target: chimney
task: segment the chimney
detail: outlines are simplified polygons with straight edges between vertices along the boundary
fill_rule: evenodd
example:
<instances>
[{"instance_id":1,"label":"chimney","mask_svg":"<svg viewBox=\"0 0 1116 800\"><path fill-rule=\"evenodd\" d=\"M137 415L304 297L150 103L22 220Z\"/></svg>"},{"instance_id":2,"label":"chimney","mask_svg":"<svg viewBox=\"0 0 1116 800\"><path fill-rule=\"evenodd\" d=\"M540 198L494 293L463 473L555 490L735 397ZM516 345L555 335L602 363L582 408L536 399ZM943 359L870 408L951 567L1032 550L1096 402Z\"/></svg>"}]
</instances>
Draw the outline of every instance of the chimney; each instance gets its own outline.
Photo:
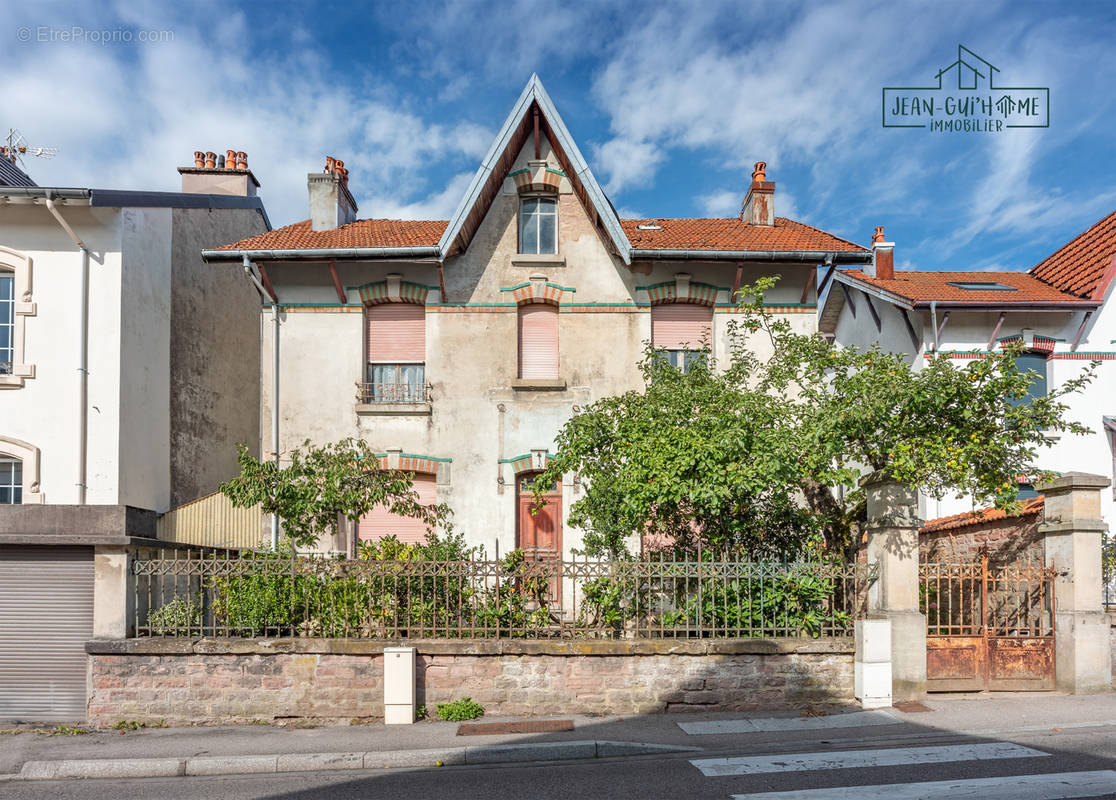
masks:
<instances>
[{"instance_id":1,"label":"chimney","mask_svg":"<svg viewBox=\"0 0 1116 800\"><path fill-rule=\"evenodd\" d=\"M877 278L888 280L894 279L894 243L885 241L883 226L877 226L872 237L873 261L870 267L866 268L865 272Z\"/></svg>"},{"instance_id":2,"label":"chimney","mask_svg":"<svg viewBox=\"0 0 1116 800\"><path fill-rule=\"evenodd\" d=\"M182 177L182 193L197 194L248 196L256 196L259 182L248 168L246 154L229 149L226 155L219 156L213 151L194 151L194 166L179 167L178 171Z\"/></svg>"},{"instance_id":3,"label":"chimney","mask_svg":"<svg viewBox=\"0 0 1116 800\"><path fill-rule=\"evenodd\" d=\"M773 199L775 187L775 183L766 180L766 163L761 161L755 163L751 184L741 209L740 219L748 224L760 226L774 226L774 219Z\"/></svg>"},{"instance_id":4,"label":"chimney","mask_svg":"<svg viewBox=\"0 0 1116 800\"><path fill-rule=\"evenodd\" d=\"M308 178L308 186L311 226L312 230L329 230L356 220L357 205L348 187L348 171L344 166L344 162L327 156L324 172L320 173L309 173Z\"/></svg>"}]
</instances>

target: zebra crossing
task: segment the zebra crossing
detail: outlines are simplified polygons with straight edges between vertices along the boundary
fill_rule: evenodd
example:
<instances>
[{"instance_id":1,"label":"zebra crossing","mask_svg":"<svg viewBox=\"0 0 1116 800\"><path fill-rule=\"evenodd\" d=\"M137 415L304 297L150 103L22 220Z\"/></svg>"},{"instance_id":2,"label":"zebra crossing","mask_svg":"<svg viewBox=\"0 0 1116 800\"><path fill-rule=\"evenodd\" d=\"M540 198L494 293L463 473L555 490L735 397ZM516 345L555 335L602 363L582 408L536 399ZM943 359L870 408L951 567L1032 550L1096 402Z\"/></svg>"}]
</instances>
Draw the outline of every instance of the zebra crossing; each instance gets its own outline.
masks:
<instances>
[{"instance_id":1,"label":"zebra crossing","mask_svg":"<svg viewBox=\"0 0 1116 800\"><path fill-rule=\"evenodd\" d=\"M998 762L1006 774L1020 765L1029 771L1041 765L1052 753L1010 742L989 741L963 744L921 745L732 756L695 758L689 761L705 778L773 776L780 774L821 773L814 784L832 782L832 787L728 794L732 800L936 800L940 798L978 798L982 800L1065 800L1069 798L1116 797L1116 770L1092 770L1039 774L1007 774L999 777L955 778L927 781L878 783L866 785L840 785L850 778L863 781L864 770L942 765L963 765L970 762ZM690 735L800 731L882 725L901 721L883 712L862 712L832 717L722 720L678 724Z\"/></svg>"}]
</instances>

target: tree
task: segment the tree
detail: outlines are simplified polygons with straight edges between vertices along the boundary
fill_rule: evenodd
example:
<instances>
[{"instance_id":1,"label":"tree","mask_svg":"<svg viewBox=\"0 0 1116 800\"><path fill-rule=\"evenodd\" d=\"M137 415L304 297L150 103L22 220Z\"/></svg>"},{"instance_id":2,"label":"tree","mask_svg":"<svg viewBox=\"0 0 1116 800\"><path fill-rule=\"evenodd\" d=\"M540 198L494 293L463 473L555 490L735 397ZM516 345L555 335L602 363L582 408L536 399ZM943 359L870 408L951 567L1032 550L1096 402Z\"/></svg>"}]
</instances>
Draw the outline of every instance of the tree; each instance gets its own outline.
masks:
<instances>
[{"instance_id":1,"label":"tree","mask_svg":"<svg viewBox=\"0 0 1116 800\"><path fill-rule=\"evenodd\" d=\"M377 506L386 505L394 514L421 519L431 530L448 520L450 512L445 504L424 506L413 486L413 474L397 470L382 470L375 455L364 441L350 438L338 442L314 447L308 440L289 454L289 465L281 467L271 461L262 461L252 456L245 445L238 445L238 460L242 474L220 486L220 490L238 507L249 507L259 504L265 512L278 515L283 521L284 532L295 546L312 547L323 534L336 534L339 517L356 521Z\"/></svg>"},{"instance_id":2,"label":"tree","mask_svg":"<svg viewBox=\"0 0 1116 800\"><path fill-rule=\"evenodd\" d=\"M849 546L863 507L857 480L865 470L885 470L898 482L936 497L958 490L1002 508L1015 508L1018 475L1045 475L1034 463L1050 432L1083 433L1088 429L1066 419L1064 398L1092 380L1095 364L1043 397L1025 402L1032 375L1016 370L1017 346L956 365L948 358L932 356L919 370L881 349L836 348L817 336L795 333L788 322L764 310L763 298L775 279L766 279L744 289L739 318L730 323L730 355L723 371L708 356L683 374L649 347L641 363L646 388L597 401L569 420L557 437L557 454L539 480L540 487L568 472L579 473L587 491L570 509L570 523L586 529L586 549L595 553L623 554L627 537L641 533L688 551L699 547L730 550L752 557L798 557L823 548L833 552Z\"/></svg>"}]
</instances>

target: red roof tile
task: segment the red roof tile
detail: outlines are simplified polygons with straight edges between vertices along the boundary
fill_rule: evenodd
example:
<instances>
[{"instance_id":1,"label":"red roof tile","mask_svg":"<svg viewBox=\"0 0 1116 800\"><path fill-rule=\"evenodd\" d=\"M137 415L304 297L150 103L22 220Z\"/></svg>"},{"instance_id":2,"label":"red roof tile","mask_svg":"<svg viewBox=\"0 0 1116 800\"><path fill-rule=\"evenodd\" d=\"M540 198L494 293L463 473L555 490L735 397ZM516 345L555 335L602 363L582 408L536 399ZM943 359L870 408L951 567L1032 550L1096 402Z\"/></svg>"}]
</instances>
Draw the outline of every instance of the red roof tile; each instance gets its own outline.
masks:
<instances>
[{"instance_id":1,"label":"red roof tile","mask_svg":"<svg viewBox=\"0 0 1116 800\"><path fill-rule=\"evenodd\" d=\"M634 249L664 250L679 249L703 250L778 251L867 251L861 246L808 225L784 218L777 217L773 226L754 226L735 218L631 219L620 221L625 232ZM658 225L662 230L640 230L641 225Z\"/></svg>"},{"instance_id":2,"label":"red roof tile","mask_svg":"<svg viewBox=\"0 0 1116 800\"><path fill-rule=\"evenodd\" d=\"M216 248L220 250L296 250L303 249L432 246L437 245L447 225L448 221L426 221L369 219L355 221L334 229L313 231L309 219Z\"/></svg>"},{"instance_id":3,"label":"red roof tile","mask_svg":"<svg viewBox=\"0 0 1116 800\"><path fill-rule=\"evenodd\" d=\"M1060 248L1031 269L1030 274L1042 281L1067 292L1083 297L1091 297L1098 288L1116 257L1116 210Z\"/></svg>"},{"instance_id":4,"label":"red roof tile","mask_svg":"<svg viewBox=\"0 0 1116 800\"><path fill-rule=\"evenodd\" d=\"M868 252L865 248L802 223L778 217L774 226L753 226L736 219L685 219L623 220L622 226L635 249L677 249L766 251L833 251ZM448 223L444 221L374 220L358 220L331 230L312 231L308 220L222 246L218 250L286 250L332 248L430 246L437 245ZM657 224L662 230L640 230L639 225Z\"/></svg>"},{"instance_id":5,"label":"red roof tile","mask_svg":"<svg viewBox=\"0 0 1116 800\"><path fill-rule=\"evenodd\" d=\"M1044 497L1040 495L1026 500L1019 513L1009 514L1003 510L992 507L975 510L927 521L921 529L922 534L950 531L984 523L1002 520L1020 518L1036 515L1044 509Z\"/></svg>"},{"instance_id":6,"label":"red roof tile","mask_svg":"<svg viewBox=\"0 0 1116 800\"><path fill-rule=\"evenodd\" d=\"M1078 297L1059 290L1026 273L1012 272L943 271L921 270L896 270L892 279L883 279L869 276L862 270L842 270L842 274L906 299L917 305L924 305L932 301L952 303L970 303L982 305L1005 303L1080 303L1085 301ZM1012 290L982 290L966 289L950 285L956 283L974 282L991 283L1012 287Z\"/></svg>"}]
</instances>

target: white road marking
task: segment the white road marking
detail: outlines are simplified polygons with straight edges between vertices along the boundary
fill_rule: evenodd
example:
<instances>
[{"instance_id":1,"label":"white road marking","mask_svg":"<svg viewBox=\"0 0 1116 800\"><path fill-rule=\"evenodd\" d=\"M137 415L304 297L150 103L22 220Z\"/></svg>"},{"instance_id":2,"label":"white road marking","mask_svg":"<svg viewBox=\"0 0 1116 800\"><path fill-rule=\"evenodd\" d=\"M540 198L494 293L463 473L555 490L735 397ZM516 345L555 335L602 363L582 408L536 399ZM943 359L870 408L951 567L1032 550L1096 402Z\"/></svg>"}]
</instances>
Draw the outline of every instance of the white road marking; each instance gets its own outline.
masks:
<instances>
[{"instance_id":1,"label":"white road marking","mask_svg":"<svg viewBox=\"0 0 1116 800\"><path fill-rule=\"evenodd\" d=\"M1070 798L1094 797L1116 793L1116 770L1031 775L865 786L851 786L822 789L733 795L733 800L934 800L938 798L978 798L982 800L1066 800Z\"/></svg>"},{"instance_id":2,"label":"white road marking","mask_svg":"<svg viewBox=\"0 0 1116 800\"><path fill-rule=\"evenodd\" d=\"M699 735L812 730L895 724L906 721L881 711L863 711L829 716L751 719L730 719L699 722L678 722L678 726L686 733L692 735Z\"/></svg>"},{"instance_id":3,"label":"white road marking","mask_svg":"<svg viewBox=\"0 0 1116 800\"><path fill-rule=\"evenodd\" d=\"M981 743L960 745L809 753L796 753L772 755L698 759L690 762L707 777L712 777L796 771L827 770L980 760L1044 757L1050 755L1041 751L1009 743Z\"/></svg>"}]
</instances>

